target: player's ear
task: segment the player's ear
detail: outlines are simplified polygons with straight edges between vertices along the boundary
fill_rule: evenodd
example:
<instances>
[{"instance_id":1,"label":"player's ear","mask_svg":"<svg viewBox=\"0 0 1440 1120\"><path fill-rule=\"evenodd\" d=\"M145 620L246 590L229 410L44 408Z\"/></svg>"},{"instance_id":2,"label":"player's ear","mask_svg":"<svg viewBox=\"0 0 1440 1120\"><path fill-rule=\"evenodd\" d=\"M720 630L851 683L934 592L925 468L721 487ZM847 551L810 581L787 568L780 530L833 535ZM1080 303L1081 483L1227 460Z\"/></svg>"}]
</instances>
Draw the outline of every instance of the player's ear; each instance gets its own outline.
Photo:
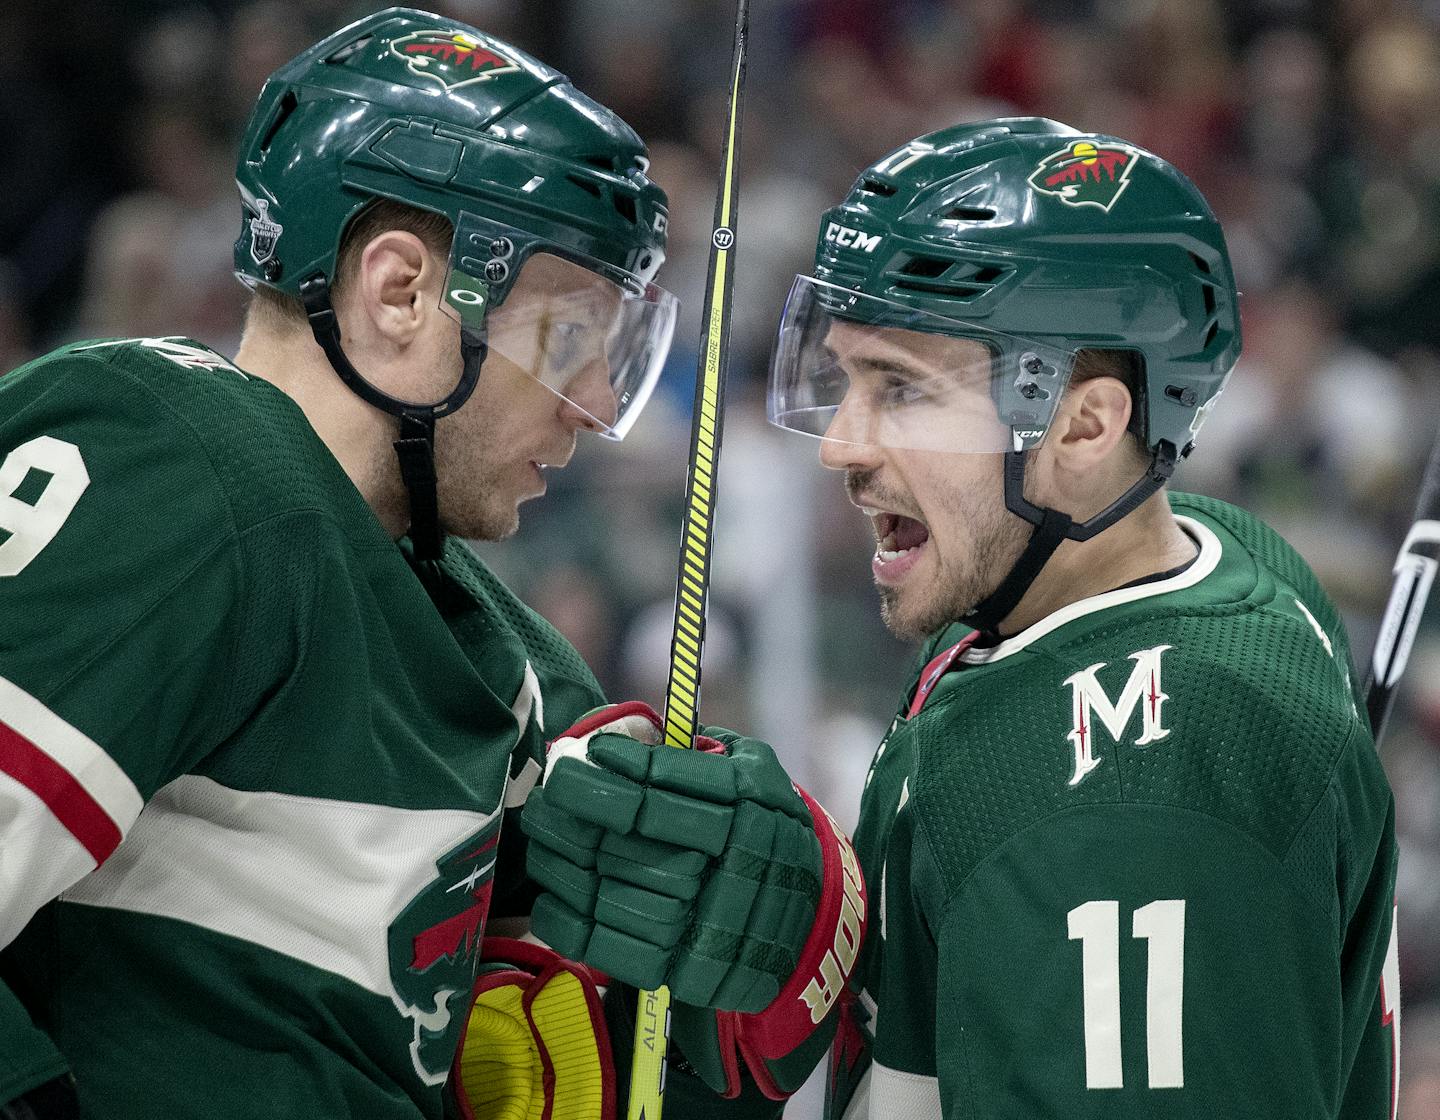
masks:
<instances>
[{"instance_id":1,"label":"player's ear","mask_svg":"<svg viewBox=\"0 0 1440 1120\"><path fill-rule=\"evenodd\" d=\"M439 312L440 267L419 237L407 231L389 230L372 238L362 250L353 289L358 311L368 319L372 328L389 342L403 346L415 337L428 316Z\"/></svg>"},{"instance_id":2,"label":"player's ear","mask_svg":"<svg viewBox=\"0 0 1440 1120\"><path fill-rule=\"evenodd\" d=\"M1131 393L1120 379L1109 376L1098 376L1071 385L1063 397L1044 446L1050 450L1055 466L1061 474L1075 476L1088 475L1112 457L1126 436L1132 408Z\"/></svg>"}]
</instances>

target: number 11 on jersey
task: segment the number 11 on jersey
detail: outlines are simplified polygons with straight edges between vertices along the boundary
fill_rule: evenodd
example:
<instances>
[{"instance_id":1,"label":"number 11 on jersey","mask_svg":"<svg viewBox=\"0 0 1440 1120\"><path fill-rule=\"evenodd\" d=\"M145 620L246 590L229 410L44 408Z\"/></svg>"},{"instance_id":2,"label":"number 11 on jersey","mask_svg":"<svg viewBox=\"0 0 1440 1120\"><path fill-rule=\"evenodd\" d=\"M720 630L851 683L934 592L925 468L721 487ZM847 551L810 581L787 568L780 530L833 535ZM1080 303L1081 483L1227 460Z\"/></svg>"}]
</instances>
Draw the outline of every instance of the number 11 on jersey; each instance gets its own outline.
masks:
<instances>
[{"instance_id":1,"label":"number 11 on jersey","mask_svg":"<svg viewBox=\"0 0 1440 1120\"><path fill-rule=\"evenodd\" d=\"M1123 1088L1119 946L1120 912L1118 900L1095 900L1072 909L1067 915L1069 940L1081 940L1086 1084L1088 1089ZM1148 941L1146 1020L1148 1082L1150 1089L1183 1087L1182 1016L1185 900L1157 900L1133 912L1132 936Z\"/></svg>"}]
</instances>

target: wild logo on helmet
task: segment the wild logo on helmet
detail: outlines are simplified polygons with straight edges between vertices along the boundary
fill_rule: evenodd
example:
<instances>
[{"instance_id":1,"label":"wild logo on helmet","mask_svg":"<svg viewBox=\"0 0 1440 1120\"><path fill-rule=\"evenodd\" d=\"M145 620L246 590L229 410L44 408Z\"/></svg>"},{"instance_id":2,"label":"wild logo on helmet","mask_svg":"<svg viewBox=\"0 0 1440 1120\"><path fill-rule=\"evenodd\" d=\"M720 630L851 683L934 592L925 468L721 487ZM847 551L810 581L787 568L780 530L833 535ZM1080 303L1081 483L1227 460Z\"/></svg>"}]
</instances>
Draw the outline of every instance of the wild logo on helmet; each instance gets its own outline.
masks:
<instances>
[{"instance_id":1,"label":"wild logo on helmet","mask_svg":"<svg viewBox=\"0 0 1440 1120\"><path fill-rule=\"evenodd\" d=\"M436 29L416 32L397 38L390 43L390 51L404 61L413 74L436 81L448 90L519 70L519 64L464 33Z\"/></svg>"},{"instance_id":2,"label":"wild logo on helmet","mask_svg":"<svg viewBox=\"0 0 1440 1120\"><path fill-rule=\"evenodd\" d=\"M1092 205L1109 212L1127 186L1138 155L1133 149L1113 144L1097 144L1090 140L1078 140L1065 148L1044 158L1027 180L1029 185L1039 193L1050 195L1071 206Z\"/></svg>"}]
</instances>

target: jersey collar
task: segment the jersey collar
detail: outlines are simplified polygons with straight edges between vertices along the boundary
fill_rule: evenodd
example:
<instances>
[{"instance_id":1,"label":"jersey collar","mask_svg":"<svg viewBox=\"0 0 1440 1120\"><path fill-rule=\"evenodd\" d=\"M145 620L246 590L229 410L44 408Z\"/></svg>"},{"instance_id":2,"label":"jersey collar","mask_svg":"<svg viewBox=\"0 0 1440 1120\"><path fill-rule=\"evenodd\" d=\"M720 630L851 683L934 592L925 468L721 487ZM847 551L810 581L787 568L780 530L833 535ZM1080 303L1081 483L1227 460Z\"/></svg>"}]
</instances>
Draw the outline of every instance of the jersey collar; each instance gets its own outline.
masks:
<instances>
[{"instance_id":1,"label":"jersey collar","mask_svg":"<svg viewBox=\"0 0 1440 1120\"><path fill-rule=\"evenodd\" d=\"M1219 539L1209 527L1192 518L1177 514L1175 520L1199 547L1199 554L1184 571L1170 578L1117 589L1079 600L1062 608L1015 635L987 648L970 648L959 656L963 664L986 664L1000 660L1026 648L1041 638L1076 620L1117 606L1195 586L1215 571L1221 558L1222 547Z\"/></svg>"}]
</instances>

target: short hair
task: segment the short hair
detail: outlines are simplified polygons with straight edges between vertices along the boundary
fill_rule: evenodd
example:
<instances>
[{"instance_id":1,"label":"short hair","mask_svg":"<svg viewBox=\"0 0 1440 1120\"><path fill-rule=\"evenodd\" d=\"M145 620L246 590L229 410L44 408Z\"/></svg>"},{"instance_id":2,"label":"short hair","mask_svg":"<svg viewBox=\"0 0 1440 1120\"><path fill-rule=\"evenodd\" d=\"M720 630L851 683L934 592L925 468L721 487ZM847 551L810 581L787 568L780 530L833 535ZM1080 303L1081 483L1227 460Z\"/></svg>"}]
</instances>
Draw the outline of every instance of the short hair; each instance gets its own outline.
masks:
<instances>
[{"instance_id":1,"label":"short hair","mask_svg":"<svg viewBox=\"0 0 1440 1120\"><path fill-rule=\"evenodd\" d=\"M377 236L391 230L402 230L416 235L431 252L443 260L448 259L453 235L453 225L447 216L386 199L378 199L369 204L353 218L342 237L337 257L336 274L332 279L332 302L336 302L356 277L364 247ZM309 321L299 298L260 283L255 287L247 314L247 326L258 320L268 328L282 332L306 329Z\"/></svg>"}]
</instances>

